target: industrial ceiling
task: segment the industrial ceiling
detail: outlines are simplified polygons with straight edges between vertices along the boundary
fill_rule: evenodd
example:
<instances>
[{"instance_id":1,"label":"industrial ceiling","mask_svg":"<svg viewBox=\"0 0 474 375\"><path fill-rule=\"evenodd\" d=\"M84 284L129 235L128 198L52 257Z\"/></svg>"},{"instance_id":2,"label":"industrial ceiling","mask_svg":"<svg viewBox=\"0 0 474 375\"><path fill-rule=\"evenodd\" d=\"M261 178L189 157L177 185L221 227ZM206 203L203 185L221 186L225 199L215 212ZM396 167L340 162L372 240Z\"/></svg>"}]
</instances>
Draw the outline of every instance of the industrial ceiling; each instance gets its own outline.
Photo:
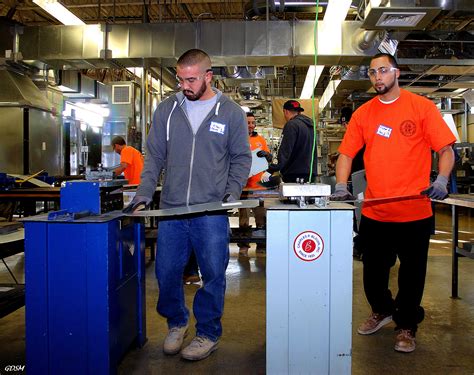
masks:
<instances>
[{"instance_id":1,"label":"industrial ceiling","mask_svg":"<svg viewBox=\"0 0 474 375\"><path fill-rule=\"evenodd\" d=\"M252 93L264 98L275 96L299 97L309 65L314 64L314 20L323 21L329 3L337 0L321 1L316 9L316 2L288 1L183 0L177 1L150 0L128 2L121 0L61 0L62 4L88 25L83 27L60 26L58 21L30 0L4 0L0 5L0 21L9 28L13 25L25 26L19 33L19 51L25 61L42 62L56 68L95 70L135 66L162 67L171 71L178 55L188 48L199 47L209 52L217 69L215 73L228 91L241 91L242 97L253 99ZM403 87L431 97L455 97L474 87L474 0L354 0L342 24L342 47L338 53L319 53L317 64L325 66L316 86L315 95L321 97L332 79L341 80L326 108L339 108L344 105L356 106L373 96L366 73L366 65L381 43L389 48L398 42L396 54L401 66L400 82ZM93 54L84 36L96 24L107 33L106 43L108 48L92 46ZM11 48L15 51L14 35L2 32L2 50ZM252 82L258 82L258 93L252 91ZM128 48L124 51L118 51L124 42ZM321 35L327 39L331 35Z\"/></svg>"}]
</instances>

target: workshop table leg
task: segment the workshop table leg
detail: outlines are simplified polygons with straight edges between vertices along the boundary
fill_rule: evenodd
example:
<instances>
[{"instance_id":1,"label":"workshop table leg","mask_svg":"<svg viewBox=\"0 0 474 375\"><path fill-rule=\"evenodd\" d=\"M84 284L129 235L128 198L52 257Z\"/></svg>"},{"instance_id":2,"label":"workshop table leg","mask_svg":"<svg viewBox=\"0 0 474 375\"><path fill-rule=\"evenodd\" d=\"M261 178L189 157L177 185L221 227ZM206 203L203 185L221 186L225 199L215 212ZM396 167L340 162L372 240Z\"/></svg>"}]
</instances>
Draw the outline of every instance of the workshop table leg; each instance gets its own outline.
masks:
<instances>
[{"instance_id":1,"label":"workshop table leg","mask_svg":"<svg viewBox=\"0 0 474 375\"><path fill-rule=\"evenodd\" d=\"M458 211L456 205L452 205L452 293L451 298L458 298L458 259L459 257L456 250L458 245Z\"/></svg>"}]
</instances>

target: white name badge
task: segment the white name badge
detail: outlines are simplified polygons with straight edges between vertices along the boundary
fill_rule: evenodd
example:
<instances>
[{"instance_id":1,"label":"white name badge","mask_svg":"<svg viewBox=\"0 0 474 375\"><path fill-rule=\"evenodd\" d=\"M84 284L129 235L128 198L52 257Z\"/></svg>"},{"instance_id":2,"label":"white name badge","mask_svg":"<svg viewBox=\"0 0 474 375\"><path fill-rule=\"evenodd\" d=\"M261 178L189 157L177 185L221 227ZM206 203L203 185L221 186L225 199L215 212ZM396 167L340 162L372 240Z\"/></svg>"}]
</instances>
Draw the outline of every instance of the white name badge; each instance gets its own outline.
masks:
<instances>
[{"instance_id":1,"label":"white name badge","mask_svg":"<svg viewBox=\"0 0 474 375\"><path fill-rule=\"evenodd\" d=\"M377 130L377 135L380 135L386 138L389 138L391 134L392 130L393 129L389 127L384 125L379 125L379 126Z\"/></svg>"},{"instance_id":2,"label":"white name badge","mask_svg":"<svg viewBox=\"0 0 474 375\"><path fill-rule=\"evenodd\" d=\"M226 125L216 122L212 121L210 125L210 129L208 129L212 132L215 132L220 134L224 134Z\"/></svg>"}]
</instances>

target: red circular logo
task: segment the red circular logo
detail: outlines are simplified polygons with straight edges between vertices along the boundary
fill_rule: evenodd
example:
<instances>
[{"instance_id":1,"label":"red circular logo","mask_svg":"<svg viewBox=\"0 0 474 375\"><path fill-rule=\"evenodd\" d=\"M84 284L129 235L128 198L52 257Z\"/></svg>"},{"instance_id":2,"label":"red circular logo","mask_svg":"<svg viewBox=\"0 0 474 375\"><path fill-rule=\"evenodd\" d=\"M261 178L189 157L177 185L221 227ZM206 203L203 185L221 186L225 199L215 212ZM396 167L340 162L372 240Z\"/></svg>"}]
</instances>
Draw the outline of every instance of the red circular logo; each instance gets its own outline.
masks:
<instances>
[{"instance_id":1,"label":"red circular logo","mask_svg":"<svg viewBox=\"0 0 474 375\"><path fill-rule=\"evenodd\" d=\"M311 231L304 231L296 236L293 246L295 255L300 259L304 261L313 261L317 259L322 255L324 248L324 242L322 238L318 233Z\"/></svg>"},{"instance_id":2,"label":"red circular logo","mask_svg":"<svg viewBox=\"0 0 474 375\"><path fill-rule=\"evenodd\" d=\"M413 121L409 120L404 120L400 126L400 128L401 134L407 137L409 137L413 136L416 132L416 125Z\"/></svg>"}]
</instances>

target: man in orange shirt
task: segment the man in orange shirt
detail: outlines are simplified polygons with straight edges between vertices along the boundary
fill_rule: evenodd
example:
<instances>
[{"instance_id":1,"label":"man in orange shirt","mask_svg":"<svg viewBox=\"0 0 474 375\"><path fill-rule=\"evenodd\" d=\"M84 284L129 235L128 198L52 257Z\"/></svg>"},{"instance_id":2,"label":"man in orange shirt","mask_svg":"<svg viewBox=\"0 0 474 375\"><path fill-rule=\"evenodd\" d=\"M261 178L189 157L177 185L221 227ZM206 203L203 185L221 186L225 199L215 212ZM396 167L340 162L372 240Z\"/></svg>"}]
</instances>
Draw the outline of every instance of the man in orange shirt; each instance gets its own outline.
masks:
<instances>
[{"instance_id":1,"label":"man in orange shirt","mask_svg":"<svg viewBox=\"0 0 474 375\"><path fill-rule=\"evenodd\" d=\"M444 199L447 195L447 182L454 163L454 156L451 146L456 140L434 104L427 99L400 88L398 84L399 70L396 60L390 54L377 54L372 58L368 72L372 84L379 95L363 105L353 114L339 150L340 154L336 167L336 188L331 200L345 200L352 198L346 187L353 159L359 150L365 145L364 160L367 182L365 198L384 198L410 196L418 196L419 199L396 199L380 202L364 202L362 209L362 215L359 232L364 253L363 262L363 279L365 293L373 313L358 329L358 334L365 335L374 333L394 319L397 332L394 350L407 353L415 351L415 335L418 325L424 319L424 311L420 304L422 299L426 273L428 251L432 220L431 201L426 197L422 197L421 192L434 199ZM400 262L398 277L398 293L394 300L388 287L390 268L395 265L397 256ZM431 150L438 152L438 177L430 186Z\"/></svg>"},{"instance_id":2,"label":"man in orange shirt","mask_svg":"<svg viewBox=\"0 0 474 375\"><path fill-rule=\"evenodd\" d=\"M272 155L270 152L265 139L255 131L256 124L255 115L251 112L246 113L247 119L249 138L250 149L253 151L259 148L261 150L257 152L257 157L265 157L269 163L272 159ZM252 209L255 217L256 225L257 229L262 229L265 227L266 217L266 211L263 205ZM239 228L244 231L250 229L249 219L250 213L250 209L239 209ZM257 190L258 189L265 189L260 184L259 185L263 171L253 176L249 177L245 189ZM249 243L238 243L239 251L239 255L248 257ZM257 253L265 253L265 244L263 243L257 245Z\"/></svg>"},{"instance_id":3,"label":"man in orange shirt","mask_svg":"<svg viewBox=\"0 0 474 375\"><path fill-rule=\"evenodd\" d=\"M120 155L120 166L114 170L115 175L120 175L122 172L130 184L140 184L140 176L143 168L144 162L142 154L137 150L131 146L127 146L125 140L121 136L117 136L112 139L111 145L113 149L116 153Z\"/></svg>"}]
</instances>

